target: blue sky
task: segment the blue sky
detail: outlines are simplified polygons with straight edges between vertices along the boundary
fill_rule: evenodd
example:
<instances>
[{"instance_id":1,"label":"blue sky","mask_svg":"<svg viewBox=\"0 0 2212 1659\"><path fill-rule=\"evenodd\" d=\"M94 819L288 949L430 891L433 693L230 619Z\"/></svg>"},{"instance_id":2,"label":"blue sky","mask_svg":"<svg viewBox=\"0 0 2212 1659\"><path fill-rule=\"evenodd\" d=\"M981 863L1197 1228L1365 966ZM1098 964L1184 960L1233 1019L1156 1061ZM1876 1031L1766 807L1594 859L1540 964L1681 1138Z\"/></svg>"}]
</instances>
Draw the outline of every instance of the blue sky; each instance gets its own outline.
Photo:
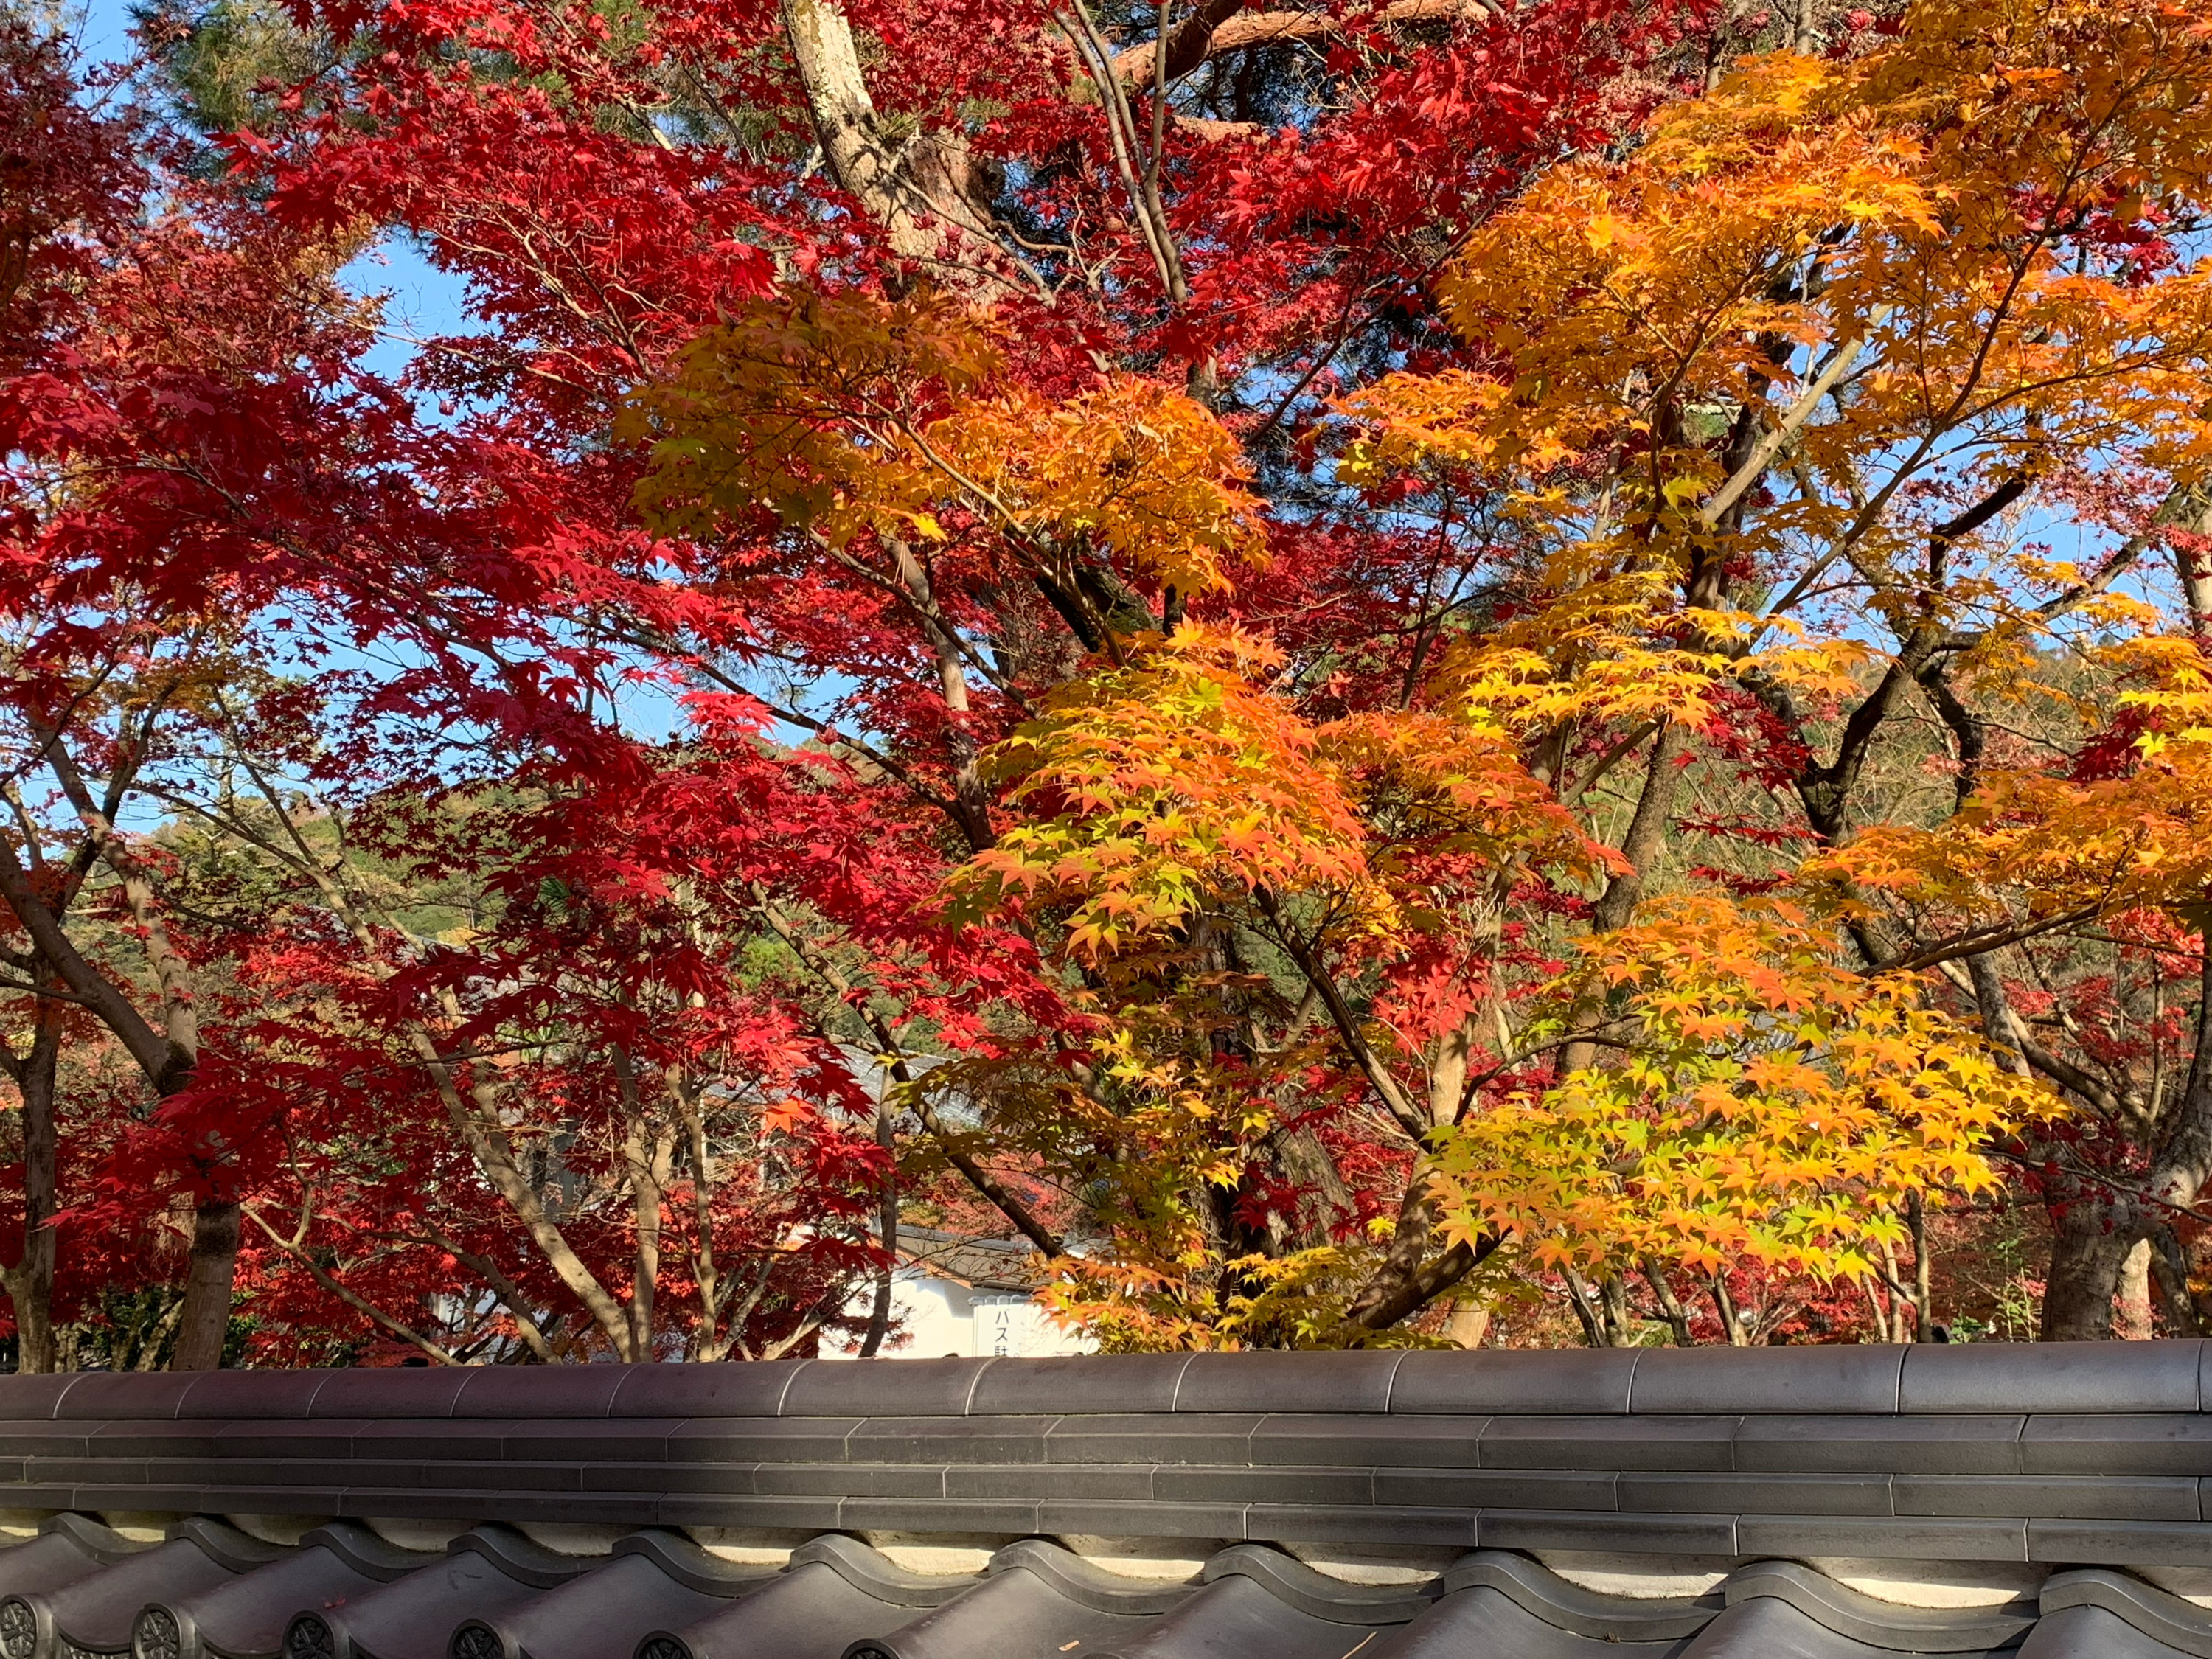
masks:
<instances>
[{"instance_id":1,"label":"blue sky","mask_svg":"<svg viewBox=\"0 0 2212 1659\"><path fill-rule=\"evenodd\" d=\"M414 354L409 338L460 332L467 322L465 287L459 279L430 265L416 247L404 239L387 237L373 250L356 258L341 273L341 278L357 292L386 295L384 321L387 337L368 357L369 366L380 374L395 375Z\"/></svg>"}]
</instances>

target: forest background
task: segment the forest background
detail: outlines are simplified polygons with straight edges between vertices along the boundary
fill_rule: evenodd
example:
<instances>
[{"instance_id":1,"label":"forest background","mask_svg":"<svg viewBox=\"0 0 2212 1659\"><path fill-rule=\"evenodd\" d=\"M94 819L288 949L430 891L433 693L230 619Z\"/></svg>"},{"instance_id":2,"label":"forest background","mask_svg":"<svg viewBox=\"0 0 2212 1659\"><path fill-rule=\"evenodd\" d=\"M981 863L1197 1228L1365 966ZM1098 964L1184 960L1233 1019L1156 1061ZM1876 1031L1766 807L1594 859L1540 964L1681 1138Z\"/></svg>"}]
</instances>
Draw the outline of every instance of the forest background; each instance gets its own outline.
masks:
<instances>
[{"instance_id":1,"label":"forest background","mask_svg":"<svg viewBox=\"0 0 2212 1659\"><path fill-rule=\"evenodd\" d=\"M2212 1332L2212 7L2201 0L1944 0L1844 9L1821 0L1393 0L1279 9L1236 0L246 0L141 10L121 61L90 62L67 24L14 0L0 27L0 883L5 1334L19 1369L754 1358L894 1343L886 1252L902 1224L1030 1242L1058 1313L1109 1348L2099 1338ZM377 246L404 248L463 301L434 333L413 331L361 280Z\"/></svg>"}]
</instances>

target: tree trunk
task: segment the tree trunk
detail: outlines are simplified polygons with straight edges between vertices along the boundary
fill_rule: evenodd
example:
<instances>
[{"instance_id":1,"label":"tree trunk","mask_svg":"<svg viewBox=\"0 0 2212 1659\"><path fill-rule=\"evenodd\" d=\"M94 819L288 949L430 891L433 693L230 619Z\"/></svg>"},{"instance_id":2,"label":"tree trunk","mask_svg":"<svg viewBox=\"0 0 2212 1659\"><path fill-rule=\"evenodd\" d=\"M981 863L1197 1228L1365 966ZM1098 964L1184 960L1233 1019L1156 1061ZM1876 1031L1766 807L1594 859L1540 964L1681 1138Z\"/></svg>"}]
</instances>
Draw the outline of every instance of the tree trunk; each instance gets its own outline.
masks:
<instances>
[{"instance_id":1,"label":"tree trunk","mask_svg":"<svg viewBox=\"0 0 2212 1659\"><path fill-rule=\"evenodd\" d=\"M1564 1272L1574 1307L1590 1346L1604 1348L1626 1348L1639 1346L1639 1334L1628 1299L1626 1281L1617 1273L1608 1273L1593 1284L1570 1267Z\"/></svg>"},{"instance_id":2,"label":"tree trunk","mask_svg":"<svg viewBox=\"0 0 2212 1659\"><path fill-rule=\"evenodd\" d=\"M1447 1316L1443 1333L1446 1340L1460 1349L1466 1350L1479 1348L1488 1332L1492 1318L1488 1310L1463 1304L1454 1308Z\"/></svg>"},{"instance_id":3,"label":"tree trunk","mask_svg":"<svg viewBox=\"0 0 2212 1659\"><path fill-rule=\"evenodd\" d=\"M832 179L882 225L892 250L902 258L939 264L953 283L988 295L998 286L981 267L993 252L988 203L993 191L962 130L927 128L896 143L887 141L863 74L851 25L832 0L782 0L784 28L822 153Z\"/></svg>"},{"instance_id":4,"label":"tree trunk","mask_svg":"<svg viewBox=\"0 0 2212 1659\"><path fill-rule=\"evenodd\" d=\"M29 1053L12 1070L19 1091L25 1167L22 1239L17 1263L4 1274L4 1285L14 1308L18 1333L18 1372L45 1375L56 1370L58 1359L52 1313L58 1244L51 1223L58 1207L58 1138L55 1112L61 1024L56 1012L42 1007Z\"/></svg>"},{"instance_id":5,"label":"tree trunk","mask_svg":"<svg viewBox=\"0 0 2212 1659\"><path fill-rule=\"evenodd\" d=\"M1916 1190L1907 1194L1907 1216L1914 1251L1915 1342L1928 1343L1935 1340L1931 1290L1932 1264L1924 1198Z\"/></svg>"},{"instance_id":6,"label":"tree trunk","mask_svg":"<svg viewBox=\"0 0 2212 1659\"><path fill-rule=\"evenodd\" d=\"M1709 1275L1708 1283L1711 1296L1723 1331L1724 1339L1730 1346L1749 1346L1748 1334L1735 1305L1724 1279L1719 1273Z\"/></svg>"},{"instance_id":7,"label":"tree trunk","mask_svg":"<svg viewBox=\"0 0 2212 1659\"><path fill-rule=\"evenodd\" d=\"M2114 1334L2114 1299L2125 1290L2130 1306L2123 1319L2147 1324L2148 1315L2135 1311L2148 1301L2149 1256L2135 1255L2138 1238L2161 1231L2160 1218L2191 1210L2212 1175L2212 931L2203 940L2192 1057L2186 1081L2160 1115L2142 1200L2075 1197L2062 1192L2050 1200L2056 1217L2041 1334L2044 1340L2109 1340ZM2073 1091L2111 1115L2115 1110L2076 1085ZM2038 1069L2051 1072L2049 1061L2037 1059ZM2176 1288L2186 1298L2185 1275Z\"/></svg>"},{"instance_id":8,"label":"tree trunk","mask_svg":"<svg viewBox=\"0 0 2212 1659\"><path fill-rule=\"evenodd\" d=\"M2119 1274L2118 1304L2114 1334L2123 1340L2148 1340L2154 1336L2152 1293L2150 1279L2153 1245L2149 1237L2137 1239L2123 1261Z\"/></svg>"},{"instance_id":9,"label":"tree trunk","mask_svg":"<svg viewBox=\"0 0 2212 1659\"><path fill-rule=\"evenodd\" d=\"M2104 1205L2083 1200L2070 1205L2055 1227L2039 1339L2045 1341L2111 1340L2112 1334L2113 1300L2119 1289L2123 1265L2134 1243L2125 1231L2114 1225L2111 1211Z\"/></svg>"},{"instance_id":10,"label":"tree trunk","mask_svg":"<svg viewBox=\"0 0 2212 1659\"><path fill-rule=\"evenodd\" d=\"M1569 1291L1570 1304L1582 1326L1587 1344L1593 1348L1602 1348L1610 1346L1595 1293L1571 1266L1563 1268L1562 1276Z\"/></svg>"},{"instance_id":11,"label":"tree trunk","mask_svg":"<svg viewBox=\"0 0 2212 1659\"><path fill-rule=\"evenodd\" d=\"M1640 1346L1640 1334L1629 1300L1626 1281L1618 1273L1607 1274L1601 1285L1601 1301L1611 1346L1626 1348Z\"/></svg>"},{"instance_id":12,"label":"tree trunk","mask_svg":"<svg viewBox=\"0 0 2212 1659\"><path fill-rule=\"evenodd\" d=\"M2145 1188L2149 1206L2081 1200L2069 1203L2055 1226L2042 1328L2043 1340L2110 1340L2114 1334L2114 1298L2124 1297L2119 1334L2149 1334L2150 1244L2138 1242L2160 1213L2173 1214L2192 1207L2212 1170L2212 936L2204 943L2194 1048L2187 1080L2162 1115Z\"/></svg>"},{"instance_id":13,"label":"tree trunk","mask_svg":"<svg viewBox=\"0 0 2212 1659\"><path fill-rule=\"evenodd\" d=\"M886 1257L877 1282L871 1316L857 1356L864 1359L877 1357L888 1334L892 1316L900 1211L893 1115L887 1099L890 1085L888 1077L879 1078L874 1137L886 1152L887 1166L878 1212L878 1243Z\"/></svg>"},{"instance_id":14,"label":"tree trunk","mask_svg":"<svg viewBox=\"0 0 2212 1659\"><path fill-rule=\"evenodd\" d=\"M2191 1285L2188 1253L2170 1226L2155 1235L2150 1265L2152 1283L2165 1309L2169 1336L2203 1336L2212 1327L2207 1317L2208 1308L2198 1298Z\"/></svg>"},{"instance_id":15,"label":"tree trunk","mask_svg":"<svg viewBox=\"0 0 2212 1659\"><path fill-rule=\"evenodd\" d=\"M1665 1265L1656 1258L1645 1258L1644 1271L1662 1316L1668 1325L1674 1345L1682 1347L1696 1346L1690 1314L1674 1291Z\"/></svg>"},{"instance_id":16,"label":"tree trunk","mask_svg":"<svg viewBox=\"0 0 2212 1659\"><path fill-rule=\"evenodd\" d=\"M2173 544L2173 556L2194 633L2203 634L2212 618L2212 568L2194 549ZM2155 523L2178 526L2198 537L2212 532L2212 492L2201 484L2177 487L2162 505Z\"/></svg>"},{"instance_id":17,"label":"tree trunk","mask_svg":"<svg viewBox=\"0 0 2212 1659\"><path fill-rule=\"evenodd\" d=\"M98 803L56 732L46 735L46 757L99 853L118 882L160 990L163 1025L156 1030L122 987L90 963L62 924L67 903L58 912L8 843L0 840L0 895L45 963L123 1044L156 1095L167 1100L189 1089L199 1053L198 992L191 963L173 944L155 884ZM212 1369L219 1364L227 1328L240 1218L235 1200L203 1201L196 1213L176 1369Z\"/></svg>"},{"instance_id":18,"label":"tree trunk","mask_svg":"<svg viewBox=\"0 0 2212 1659\"><path fill-rule=\"evenodd\" d=\"M1486 1236L1475 1244L1455 1243L1434 1259L1425 1260L1436 1225L1432 1160L1419 1158L1409 1177L1392 1241L1382 1261L1353 1297L1345 1320L1348 1328L1382 1331L1422 1309L1462 1281L1501 1242L1495 1235Z\"/></svg>"},{"instance_id":19,"label":"tree trunk","mask_svg":"<svg viewBox=\"0 0 2212 1659\"><path fill-rule=\"evenodd\" d=\"M1655 734L1638 803L1619 851L1629 867L1613 875L1592 911L1589 930L1592 936L1620 929L1631 920L1642 896L1644 881L1662 852L1683 775L1682 760L1689 751L1688 736L1679 724L1668 720ZM1562 1073L1583 1069L1594 1064L1597 1055L1595 1043L1577 1041L1566 1047L1559 1066ZM1602 1008L1594 1002L1577 1009L1575 1018L1580 1029L1592 1029L1601 1024Z\"/></svg>"},{"instance_id":20,"label":"tree trunk","mask_svg":"<svg viewBox=\"0 0 2212 1659\"><path fill-rule=\"evenodd\" d=\"M210 1199L196 1207L183 1310L171 1370L206 1370L220 1368L232 1305L232 1288L240 1243L240 1210L236 1201Z\"/></svg>"}]
</instances>

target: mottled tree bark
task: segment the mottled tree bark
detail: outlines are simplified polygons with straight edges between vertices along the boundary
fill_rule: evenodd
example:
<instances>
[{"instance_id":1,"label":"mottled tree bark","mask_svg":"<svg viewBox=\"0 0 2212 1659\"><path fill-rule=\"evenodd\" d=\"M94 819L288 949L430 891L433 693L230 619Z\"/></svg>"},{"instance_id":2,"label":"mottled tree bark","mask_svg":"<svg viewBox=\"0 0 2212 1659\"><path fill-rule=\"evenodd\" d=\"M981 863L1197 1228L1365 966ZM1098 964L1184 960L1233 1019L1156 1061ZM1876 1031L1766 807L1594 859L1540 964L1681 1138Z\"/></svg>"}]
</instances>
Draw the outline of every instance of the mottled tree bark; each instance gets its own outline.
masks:
<instances>
[{"instance_id":1,"label":"mottled tree bark","mask_svg":"<svg viewBox=\"0 0 2212 1659\"><path fill-rule=\"evenodd\" d=\"M6 1051L0 1057L17 1090L24 1158L23 1222L17 1262L0 1274L15 1313L18 1333L18 1372L27 1374L49 1374L57 1369L58 1358L52 1314L58 1243L50 1222L58 1209L57 1088L61 1026L57 1010L50 1005L38 1009L30 1048L21 1059Z\"/></svg>"},{"instance_id":2,"label":"mottled tree bark","mask_svg":"<svg viewBox=\"0 0 2212 1659\"><path fill-rule=\"evenodd\" d=\"M177 1370L204 1370L219 1368L227 1339L240 1228L240 1206L230 1200L208 1199L196 1206L183 1308L179 1322L178 1339L170 1369Z\"/></svg>"}]
</instances>

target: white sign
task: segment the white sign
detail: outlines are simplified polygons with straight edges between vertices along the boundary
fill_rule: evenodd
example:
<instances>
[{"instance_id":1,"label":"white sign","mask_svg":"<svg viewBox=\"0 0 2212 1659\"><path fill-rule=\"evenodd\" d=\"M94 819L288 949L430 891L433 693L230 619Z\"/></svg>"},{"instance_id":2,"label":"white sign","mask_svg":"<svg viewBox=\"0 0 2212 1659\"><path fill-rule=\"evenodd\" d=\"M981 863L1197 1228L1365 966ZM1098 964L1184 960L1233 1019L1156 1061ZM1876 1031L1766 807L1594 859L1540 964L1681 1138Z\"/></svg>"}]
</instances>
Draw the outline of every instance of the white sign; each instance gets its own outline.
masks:
<instances>
[{"instance_id":1,"label":"white sign","mask_svg":"<svg viewBox=\"0 0 2212 1659\"><path fill-rule=\"evenodd\" d=\"M1014 1296L976 1297L972 1305L974 1354L980 1357L1022 1357L1066 1352L1066 1335L1052 1324L1044 1310L1028 1297Z\"/></svg>"}]
</instances>

